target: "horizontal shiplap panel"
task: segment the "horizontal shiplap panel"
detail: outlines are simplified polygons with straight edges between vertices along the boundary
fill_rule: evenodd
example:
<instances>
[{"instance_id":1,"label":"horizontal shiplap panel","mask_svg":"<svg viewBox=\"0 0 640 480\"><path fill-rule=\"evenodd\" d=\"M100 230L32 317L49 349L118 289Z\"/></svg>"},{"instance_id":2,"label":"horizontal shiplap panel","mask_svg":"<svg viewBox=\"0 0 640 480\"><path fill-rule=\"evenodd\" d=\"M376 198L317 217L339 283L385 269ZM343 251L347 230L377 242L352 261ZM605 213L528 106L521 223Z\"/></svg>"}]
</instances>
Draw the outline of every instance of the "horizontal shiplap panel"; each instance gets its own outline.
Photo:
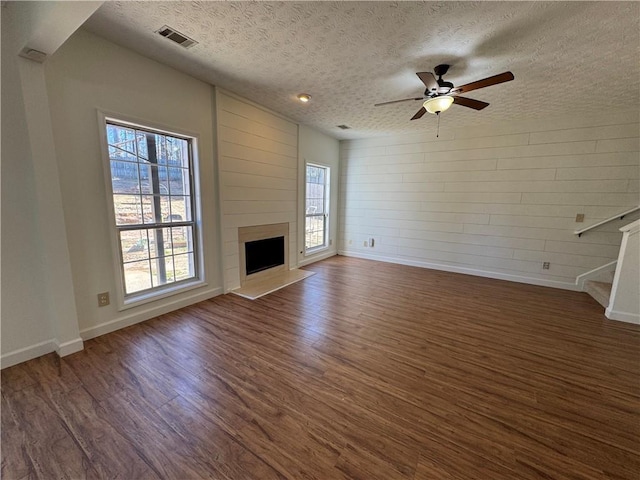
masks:
<instances>
[{"instance_id":1,"label":"horizontal shiplap panel","mask_svg":"<svg viewBox=\"0 0 640 480\"><path fill-rule=\"evenodd\" d=\"M248 103L221 93L217 97L220 111L226 111L243 117L252 121L261 123L293 135L297 135L297 125L294 123Z\"/></svg>"},{"instance_id":2,"label":"horizontal shiplap panel","mask_svg":"<svg viewBox=\"0 0 640 480\"><path fill-rule=\"evenodd\" d=\"M416 239L400 238L394 246L405 247L434 251L458 253L473 255L477 255L493 257L508 258L512 258L513 254L513 249L490 246L483 246L467 244L463 244L422 240Z\"/></svg>"},{"instance_id":3,"label":"horizontal shiplap panel","mask_svg":"<svg viewBox=\"0 0 640 480\"><path fill-rule=\"evenodd\" d=\"M436 202L448 203L453 202L486 203L519 203L522 194L518 193L511 193L463 192L457 193L435 192L362 192L357 196L361 200L376 200L383 202L387 200L394 201L413 201Z\"/></svg>"},{"instance_id":4,"label":"horizontal shiplap panel","mask_svg":"<svg viewBox=\"0 0 640 480\"><path fill-rule=\"evenodd\" d=\"M453 232L457 232L461 233L463 230L463 225L459 223L447 222L435 222L411 220L403 220L383 218L366 218L362 217L358 222L360 225L368 227L376 227L376 226L392 228L405 229L409 228L414 229L430 231Z\"/></svg>"},{"instance_id":5,"label":"horizontal shiplap panel","mask_svg":"<svg viewBox=\"0 0 640 480\"><path fill-rule=\"evenodd\" d=\"M225 200L225 204L224 209L225 215L247 214L263 213L267 214L288 213L296 211L296 201L278 201L256 200Z\"/></svg>"},{"instance_id":6,"label":"horizontal shiplap panel","mask_svg":"<svg viewBox=\"0 0 640 480\"><path fill-rule=\"evenodd\" d=\"M227 214L223 214L223 221L226 226L232 227L251 226L278 223L290 223L290 232L295 231L296 217L296 211L291 212L279 212L266 214L262 213Z\"/></svg>"},{"instance_id":7,"label":"horizontal shiplap panel","mask_svg":"<svg viewBox=\"0 0 640 480\"><path fill-rule=\"evenodd\" d=\"M545 251L566 254L572 254L588 256L611 258L612 259L617 258L619 250L619 245L610 245L592 244L584 242L582 238L577 238L575 241L569 242L547 240L545 246ZM618 235L621 239L622 234Z\"/></svg>"},{"instance_id":8,"label":"horizontal shiplap panel","mask_svg":"<svg viewBox=\"0 0 640 480\"><path fill-rule=\"evenodd\" d=\"M268 138L260 137L224 126L220 126L218 129L219 141L232 143L245 146L259 150L279 154L293 158L297 158L297 146L288 145Z\"/></svg>"},{"instance_id":9,"label":"horizontal shiplap panel","mask_svg":"<svg viewBox=\"0 0 640 480\"><path fill-rule=\"evenodd\" d=\"M439 172L431 172L421 178L431 182L503 182L555 180L556 169L533 169L511 170L502 170L498 171L492 169L487 171L461 171Z\"/></svg>"},{"instance_id":10,"label":"horizontal shiplap panel","mask_svg":"<svg viewBox=\"0 0 640 480\"><path fill-rule=\"evenodd\" d=\"M511 204L471 203L439 203L425 202L421 204L421 210L440 212L465 213L492 214L518 215L535 216L572 217L584 210L582 206L544 205Z\"/></svg>"},{"instance_id":11,"label":"horizontal shiplap panel","mask_svg":"<svg viewBox=\"0 0 640 480\"><path fill-rule=\"evenodd\" d=\"M297 147L297 131L293 133L285 132L266 124L257 122L240 116L234 113L226 111L222 111L218 118L219 125L235 130L259 137L268 139L291 146Z\"/></svg>"},{"instance_id":12,"label":"horizontal shiplap panel","mask_svg":"<svg viewBox=\"0 0 640 480\"><path fill-rule=\"evenodd\" d=\"M297 179L297 169L295 168L284 167L263 163L258 163L226 157L221 157L220 162L220 169L222 173L221 177L224 182L224 174L227 172L231 172L257 175L265 177L271 177L291 179Z\"/></svg>"},{"instance_id":13,"label":"horizontal shiplap panel","mask_svg":"<svg viewBox=\"0 0 640 480\"><path fill-rule=\"evenodd\" d=\"M532 216L510 215L499 215L491 214L489 224L493 225L508 226L517 226L543 228L549 228L569 230L578 228L580 224L576 224L574 218L552 217Z\"/></svg>"},{"instance_id":14,"label":"horizontal shiplap panel","mask_svg":"<svg viewBox=\"0 0 640 480\"><path fill-rule=\"evenodd\" d=\"M467 172L477 170L495 170L497 162L494 158L487 160L460 161L446 162L433 162L424 164L422 168L422 172L447 172L462 171ZM426 182L430 181L430 173L423 173L421 174L403 174L403 181L408 182Z\"/></svg>"},{"instance_id":15,"label":"horizontal shiplap panel","mask_svg":"<svg viewBox=\"0 0 640 480\"><path fill-rule=\"evenodd\" d=\"M536 132L530 134L530 144L545 143L551 143L607 139L612 139L632 137L637 137L640 131L638 123L602 126L571 129L563 129L554 131Z\"/></svg>"},{"instance_id":16,"label":"horizontal shiplap panel","mask_svg":"<svg viewBox=\"0 0 640 480\"><path fill-rule=\"evenodd\" d=\"M453 151L459 150L482 149L501 147L505 147L528 144L529 134L514 134L516 135L493 136L443 141L387 146L386 154L394 154Z\"/></svg>"},{"instance_id":17,"label":"horizontal shiplap panel","mask_svg":"<svg viewBox=\"0 0 640 480\"><path fill-rule=\"evenodd\" d=\"M590 192L625 193L628 185L628 180L571 180L569 181L528 181L496 182L451 182L445 184L445 192L451 192L539 192Z\"/></svg>"},{"instance_id":18,"label":"horizontal shiplap panel","mask_svg":"<svg viewBox=\"0 0 640 480\"><path fill-rule=\"evenodd\" d=\"M285 178L276 177L272 176L266 177L253 172L251 173L245 173L231 172L227 171L222 173L223 181L223 187L254 188L267 188L271 190L297 190L297 181L291 177ZM222 198L226 198L224 192Z\"/></svg>"},{"instance_id":19,"label":"horizontal shiplap panel","mask_svg":"<svg viewBox=\"0 0 640 480\"><path fill-rule=\"evenodd\" d=\"M576 236L569 230L550 229L531 227L509 226L486 225L464 224L464 233L472 234L496 236L503 236L515 238L529 238L547 240L570 242L575 241ZM582 242L595 244L614 245L618 248L619 246L621 235L615 233L603 232L595 232L588 236L582 236Z\"/></svg>"},{"instance_id":20,"label":"horizontal shiplap panel","mask_svg":"<svg viewBox=\"0 0 640 480\"><path fill-rule=\"evenodd\" d=\"M502 158L498 160L497 169L522 169L545 168L575 168L605 166L639 166L639 157L637 153L633 152L617 152L615 153L602 153L579 155L565 155L517 158Z\"/></svg>"},{"instance_id":21,"label":"horizontal shiplap panel","mask_svg":"<svg viewBox=\"0 0 640 480\"><path fill-rule=\"evenodd\" d=\"M370 209L363 209L362 217L369 218L386 218L402 220L410 220L434 222L461 223L469 223L488 224L490 216L481 214L456 214L418 211L412 210L392 210Z\"/></svg>"},{"instance_id":22,"label":"horizontal shiplap panel","mask_svg":"<svg viewBox=\"0 0 640 480\"><path fill-rule=\"evenodd\" d=\"M626 193L581 193L522 193L522 203L557 205L608 205L615 206L633 205L637 200L637 195Z\"/></svg>"},{"instance_id":23,"label":"horizontal shiplap panel","mask_svg":"<svg viewBox=\"0 0 640 480\"><path fill-rule=\"evenodd\" d=\"M515 250L513 258L522 260L535 261L540 263L545 262L549 262L553 265L565 265L569 266L582 267L586 269L593 269L603 265L611 261L614 257L581 255L565 253L558 253L547 251Z\"/></svg>"},{"instance_id":24,"label":"horizontal shiplap panel","mask_svg":"<svg viewBox=\"0 0 640 480\"><path fill-rule=\"evenodd\" d=\"M591 179L598 180L621 179L637 179L640 174L640 166L611 166L607 167L593 167L571 168L558 168L556 172L556 180L587 180Z\"/></svg>"},{"instance_id":25,"label":"horizontal shiplap panel","mask_svg":"<svg viewBox=\"0 0 640 480\"><path fill-rule=\"evenodd\" d=\"M613 139L601 140L597 140L596 152L640 152L640 140L637 136L636 138Z\"/></svg>"},{"instance_id":26,"label":"horizontal shiplap panel","mask_svg":"<svg viewBox=\"0 0 640 480\"><path fill-rule=\"evenodd\" d=\"M219 143L219 155L222 157L244 160L259 163L263 163L291 168L297 168L297 158L292 157L281 153L268 152L264 150L260 150L252 147L236 144L221 140Z\"/></svg>"},{"instance_id":27,"label":"horizontal shiplap panel","mask_svg":"<svg viewBox=\"0 0 640 480\"><path fill-rule=\"evenodd\" d=\"M297 201L297 192L295 188L287 190L268 188L256 188L236 187L224 186L222 190L224 202L247 200L254 201Z\"/></svg>"},{"instance_id":28,"label":"horizontal shiplap panel","mask_svg":"<svg viewBox=\"0 0 640 480\"><path fill-rule=\"evenodd\" d=\"M405 183L401 182L393 183L354 183L349 180L351 179L342 179L341 184L341 191L354 193L361 192L370 192L374 191L383 192L392 192L396 191L409 192L440 192L444 191L444 183Z\"/></svg>"}]
</instances>

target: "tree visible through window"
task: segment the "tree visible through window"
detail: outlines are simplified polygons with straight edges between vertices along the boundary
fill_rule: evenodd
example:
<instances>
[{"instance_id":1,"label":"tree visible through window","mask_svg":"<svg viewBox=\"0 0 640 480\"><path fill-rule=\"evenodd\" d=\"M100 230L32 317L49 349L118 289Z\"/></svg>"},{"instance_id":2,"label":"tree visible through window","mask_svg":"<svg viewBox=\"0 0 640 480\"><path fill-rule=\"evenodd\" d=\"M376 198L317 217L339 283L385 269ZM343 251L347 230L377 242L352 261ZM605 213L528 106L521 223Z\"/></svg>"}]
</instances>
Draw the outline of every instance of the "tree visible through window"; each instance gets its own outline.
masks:
<instances>
[{"instance_id":1,"label":"tree visible through window","mask_svg":"<svg viewBox=\"0 0 640 480\"><path fill-rule=\"evenodd\" d=\"M118 237L125 296L191 279L196 278L196 225L194 217L191 146L191 139L119 124L107 121L106 128L115 220Z\"/></svg>"},{"instance_id":2,"label":"tree visible through window","mask_svg":"<svg viewBox=\"0 0 640 480\"><path fill-rule=\"evenodd\" d=\"M306 190L305 213L305 251L327 247L328 194L329 168L310 164L306 168Z\"/></svg>"}]
</instances>

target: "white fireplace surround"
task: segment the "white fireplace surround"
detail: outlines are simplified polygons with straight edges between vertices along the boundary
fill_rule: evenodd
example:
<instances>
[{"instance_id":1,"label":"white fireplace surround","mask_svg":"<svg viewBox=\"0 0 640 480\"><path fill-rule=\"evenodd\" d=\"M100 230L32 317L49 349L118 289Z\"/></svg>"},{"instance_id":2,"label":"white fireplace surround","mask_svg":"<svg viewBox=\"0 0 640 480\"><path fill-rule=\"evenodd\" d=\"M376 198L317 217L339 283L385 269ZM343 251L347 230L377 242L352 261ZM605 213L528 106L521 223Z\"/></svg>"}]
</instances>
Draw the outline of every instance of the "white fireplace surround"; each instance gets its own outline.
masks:
<instances>
[{"instance_id":1,"label":"white fireplace surround","mask_svg":"<svg viewBox=\"0 0 640 480\"><path fill-rule=\"evenodd\" d=\"M263 280L279 273L288 271L289 267L289 223L280 223L264 225L238 227L239 260L240 286L257 281ZM273 238L275 237L284 237L284 263L280 265L249 275L246 274L246 256L245 243L253 241Z\"/></svg>"}]
</instances>

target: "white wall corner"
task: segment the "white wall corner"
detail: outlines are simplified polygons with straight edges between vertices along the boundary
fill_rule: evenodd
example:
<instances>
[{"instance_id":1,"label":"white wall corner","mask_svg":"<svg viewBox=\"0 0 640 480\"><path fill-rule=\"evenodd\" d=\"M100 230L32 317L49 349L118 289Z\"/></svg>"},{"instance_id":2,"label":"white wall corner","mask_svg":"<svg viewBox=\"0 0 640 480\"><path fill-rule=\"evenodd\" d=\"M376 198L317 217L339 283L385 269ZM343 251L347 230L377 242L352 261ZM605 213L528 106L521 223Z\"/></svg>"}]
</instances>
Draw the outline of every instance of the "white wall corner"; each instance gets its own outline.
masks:
<instances>
[{"instance_id":1,"label":"white wall corner","mask_svg":"<svg viewBox=\"0 0 640 480\"><path fill-rule=\"evenodd\" d=\"M55 350L61 358L62 357L76 353L84 349L83 340L79 337L72 340L60 343L57 339L53 341L55 345Z\"/></svg>"},{"instance_id":2,"label":"white wall corner","mask_svg":"<svg viewBox=\"0 0 640 480\"><path fill-rule=\"evenodd\" d=\"M608 319L630 323L636 324L640 324L640 315L638 314L613 310L608 307L605 311L605 315Z\"/></svg>"}]
</instances>

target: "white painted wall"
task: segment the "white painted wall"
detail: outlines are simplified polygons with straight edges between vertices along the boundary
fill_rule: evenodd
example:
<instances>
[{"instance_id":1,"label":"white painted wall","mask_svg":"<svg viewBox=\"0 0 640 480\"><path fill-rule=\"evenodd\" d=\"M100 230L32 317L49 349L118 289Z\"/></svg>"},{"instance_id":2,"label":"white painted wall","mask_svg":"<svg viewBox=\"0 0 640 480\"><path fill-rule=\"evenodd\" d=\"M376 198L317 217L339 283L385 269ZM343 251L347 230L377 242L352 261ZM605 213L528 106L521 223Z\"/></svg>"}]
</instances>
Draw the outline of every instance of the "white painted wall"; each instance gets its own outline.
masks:
<instances>
[{"instance_id":1,"label":"white painted wall","mask_svg":"<svg viewBox=\"0 0 640 480\"><path fill-rule=\"evenodd\" d=\"M140 321L214 295L221 292L221 272L219 263L217 197L214 161L214 128L212 114L213 91L210 85L118 46L80 29L46 62L46 73L69 247L76 304L82 336L88 338ZM115 299L117 271L112 253L112 220L108 214L102 154L99 133L103 126L98 124L98 109L116 116L121 115L178 131L195 134L198 138L204 249L206 286L141 306L119 311ZM112 292L112 304L106 307L97 307L96 294L104 291Z\"/></svg>"},{"instance_id":2,"label":"white painted wall","mask_svg":"<svg viewBox=\"0 0 640 480\"><path fill-rule=\"evenodd\" d=\"M638 111L594 118L550 119L463 129L442 129L440 139L420 134L376 138L341 142L341 224L340 249L343 254L574 289L576 276L616 258L621 239L620 223L614 222L577 238L573 231L638 203L639 149ZM375 248L362 246L367 237L375 237ZM575 223L576 213L585 213L585 223ZM550 261L550 270L542 270L543 261ZM420 121L435 121L430 116Z\"/></svg>"},{"instance_id":3,"label":"white painted wall","mask_svg":"<svg viewBox=\"0 0 640 480\"><path fill-rule=\"evenodd\" d=\"M337 254L338 224L339 180L340 175L339 166L339 141L304 125L299 125L299 179L298 183L299 201L299 223L298 236L299 240L298 251L298 265L305 265ZM330 167L329 235L330 243L328 248L308 255L304 255L304 236L305 220L304 215L306 163L310 163Z\"/></svg>"},{"instance_id":4,"label":"white painted wall","mask_svg":"<svg viewBox=\"0 0 640 480\"><path fill-rule=\"evenodd\" d=\"M2 9L1 49L1 123L2 162L1 166L2 234L1 254L2 258L1 280L2 298L1 312L2 322L1 350L3 355L44 344L45 349L39 349L40 354L53 351L53 345L48 344L53 338L53 326L49 319L45 294L43 255L38 216L38 206L34 174L34 159L31 152L19 71L18 62L27 62L16 55L25 41L22 26L24 21L12 7Z\"/></svg>"},{"instance_id":5,"label":"white painted wall","mask_svg":"<svg viewBox=\"0 0 640 480\"><path fill-rule=\"evenodd\" d=\"M58 3L54 6L45 2L7 2L2 9L2 101L3 107L2 222L4 233L2 241L2 289L6 300L2 307L2 366L5 367L54 350L63 356L82 349L72 285L72 277L56 158L43 65L18 57L18 53L25 47L34 48L52 54L92 12L100 6L99 2Z\"/></svg>"},{"instance_id":6,"label":"white painted wall","mask_svg":"<svg viewBox=\"0 0 640 480\"><path fill-rule=\"evenodd\" d=\"M218 160L220 175L220 200L222 220L224 276L225 293L240 286L238 227L289 222L290 226L289 237L289 268L295 268L297 241L298 125L257 105L228 93L217 90L217 108Z\"/></svg>"},{"instance_id":7,"label":"white painted wall","mask_svg":"<svg viewBox=\"0 0 640 480\"><path fill-rule=\"evenodd\" d=\"M611 293L610 303L605 313L608 318L640 324L640 219L620 229L624 232Z\"/></svg>"}]
</instances>

